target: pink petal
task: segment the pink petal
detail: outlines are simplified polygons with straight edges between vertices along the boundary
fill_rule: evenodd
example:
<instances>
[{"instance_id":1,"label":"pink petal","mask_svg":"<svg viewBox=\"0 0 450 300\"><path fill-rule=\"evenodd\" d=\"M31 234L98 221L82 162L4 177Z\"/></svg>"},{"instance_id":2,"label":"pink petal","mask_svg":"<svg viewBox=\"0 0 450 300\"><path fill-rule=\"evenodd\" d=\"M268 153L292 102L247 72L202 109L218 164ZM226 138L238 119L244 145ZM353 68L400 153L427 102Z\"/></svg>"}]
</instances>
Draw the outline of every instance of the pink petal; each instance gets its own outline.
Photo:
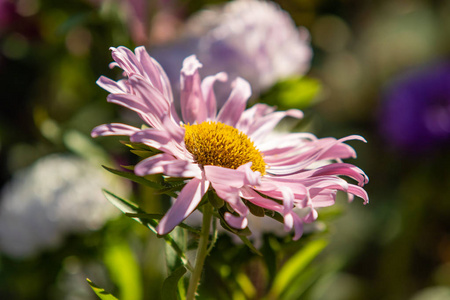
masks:
<instances>
[{"instance_id":1,"label":"pink petal","mask_svg":"<svg viewBox=\"0 0 450 300\"><path fill-rule=\"evenodd\" d=\"M164 98L163 94L154 87L147 82L143 80L141 76L137 75L131 75L128 80L134 91L137 96L141 99L141 103L146 106L151 113L156 116L161 120L170 110L170 104L169 100Z\"/></svg>"},{"instance_id":2,"label":"pink petal","mask_svg":"<svg viewBox=\"0 0 450 300\"><path fill-rule=\"evenodd\" d=\"M282 212L283 210L283 206L276 202L272 200L263 197L257 193L252 189L248 188L243 188L242 190L241 188L242 198L243 198L251 202L256 205L261 207L264 208L278 212Z\"/></svg>"},{"instance_id":3,"label":"pink petal","mask_svg":"<svg viewBox=\"0 0 450 300\"><path fill-rule=\"evenodd\" d=\"M302 236L303 232L303 222L301 218L295 213L293 211L289 211L291 212L285 214L284 217L284 221L285 225L284 229L285 231L289 231L293 228L295 233L293 239L294 241L299 239Z\"/></svg>"},{"instance_id":4,"label":"pink petal","mask_svg":"<svg viewBox=\"0 0 450 300\"><path fill-rule=\"evenodd\" d=\"M207 116L207 113L202 94L201 81L198 69L202 67L201 63L196 59L195 54L186 58L183 62L183 67L181 71L180 87L181 91L180 97L180 101L182 112L182 116L185 123L194 124L195 122L200 123L206 120Z\"/></svg>"},{"instance_id":5,"label":"pink petal","mask_svg":"<svg viewBox=\"0 0 450 300\"><path fill-rule=\"evenodd\" d=\"M239 77L235 79L232 85L233 89L229 97L217 116L217 121L224 123L231 126L235 127L239 120L242 114L245 109L247 101L251 95L251 89L250 85L247 81Z\"/></svg>"},{"instance_id":6,"label":"pink petal","mask_svg":"<svg viewBox=\"0 0 450 300\"><path fill-rule=\"evenodd\" d=\"M324 154L328 154L326 159L339 158L341 157L333 157L333 147L342 144L342 142L349 140L359 140L366 141L361 137L356 135L353 135L336 140L331 138L325 139L321 139L316 141L310 142L311 146L314 146L314 144L320 145L320 147L313 148L305 153L283 159L279 154L278 165L274 165L274 162L270 163L270 167L266 172L276 175L284 175L293 174L299 172L311 164L317 161L325 159Z\"/></svg>"},{"instance_id":7,"label":"pink petal","mask_svg":"<svg viewBox=\"0 0 450 300\"><path fill-rule=\"evenodd\" d=\"M149 129L141 130L130 137L131 142L143 143L156 148L158 149L160 145L164 145L168 143L172 140L172 138L170 134L164 131L160 131L152 128Z\"/></svg>"},{"instance_id":8,"label":"pink petal","mask_svg":"<svg viewBox=\"0 0 450 300\"><path fill-rule=\"evenodd\" d=\"M246 228L248 224L248 218L247 220L246 216L235 216L228 212L227 211L224 215L224 218L227 223L232 227L238 229L242 229Z\"/></svg>"},{"instance_id":9,"label":"pink petal","mask_svg":"<svg viewBox=\"0 0 450 300\"><path fill-rule=\"evenodd\" d=\"M261 174L259 171L255 171L251 170L252 161L237 168L237 172L238 171L244 172L245 175L244 180L244 184L247 185L256 186L261 184Z\"/></svg>"},{"instance_id":10,"label":"pink petal","mask_svg":"<svg viewBox=\"0 0 450 300\"><path fill-rule=\"evenodd\" d=\"M351 184L350 183L347 192L350 194L352 194L361 198L364 200L364 204L368 204L369 202L368 194L367 193L362 187Z\"/></svg>"},{"instance_id":11,"label":"pink petal","mask_svg":"<svg viewBox=\"0 0 450 300\"><path fill-rule=\"evenodd\" d=\"M256 176L258 176L259 172L254 172L249 169L244 165L236 169L231 169L217 166L208 165L204 166L205 175L208 180L212 182L231 186L232 187L239 188L247 184L251 184L253 185L258 183L260 179L255 179Z\"/></svg>"},{"instance_id":12,"label":"pink petal","mask_svg":"<svg viewBox=\"0 0 450 300\"><path fill-rule=\"evenodd\" d=\"M287 212L291 211L293 208L294 194L291 189L290 189L286 187L282 186L278 189L281 191L283 197L283 201L284 211Z\"/></svg>"},{"instance_id":13,"label":"pink petal","mask_svg":"<svg viewBox=\"0 0 450 300\"><path fill-rule=\"evenodd\" d=\"M250 131L248 134L254 141L259 140L265 137L272 132L275 127L280 121L282 119L287 116L293 117L299 119L303 118L303 114L300 110L292 109L287 111L281 112L276 112L272 113L254 121L253 126L249 129Z\"/></svg>"},{"instance_id":14,"label":"pink petal","mask_svg":"<svg viewBox=\"0 0 450 300\"><path fill-rule=\"evenodd\" d=\"M162 127L161 120L156 116L152 112L148 107L143 104L141 99L134 95L126 94L110 94L107 98L108 102L117 104L127 108L134 111L138 113L139 115L146 123L155 128L161 129Z\"/></svg>"},{"instance_id":15,"label":"pink petal","mask_svg":"<svg viewBox=\"0 0 450 300\"><path fill-rule=\"evenodd\" d=\"M130 136L139 131L141 129L139 129L135 127L124 124L118 123L113 123L109 124L106 124L100 125L94 128L91 133L91 136L95 138L95 137L102 136Z\"/></svg>"},{"instance_id":16,"label":"pink petal","mask_svg":"<svg viewBox=\"0 0 450 300\"><path fill-rule=\"evenodd\" d=\"M243 112L239 121L236 127L247 134L251 134L256 128L253 125L255 120L274 111L276 109L273 107L269 106L265 104L258 103L247 109Z\"/></svg>"},{"instance_id":17,"label":"pink petal","mask_svg":"<svg viewBox=\"0 0 450 300\"><path fill-rule=\"evenodd\" d=\"M181 191L177 198L172 206L162 219L156 229L159 235L163 235L168 233L174 229L175 227L192 213L200 202L203 196L206 192L208 188L209 184L208 182L197 178L192 178Z\"/></svg>"},{"instance_id":18,"label":"pink petal","mask_svg":"<svg viewBox=\"0 0 450 300\"><path fill-rule=\"evenodd\" d=\"M112 52L111 54L114 60L120 68L124 70L124 71L128 76L132 74L142 74L143 70L142 66L132 51L125 47L121 46L117 48L112 47L109 49L113 51Z\"/></svg>"},{"instance_id":19,"label":"pink petal","mask_svg":"<svg viewBox=\"0 0 450 300\"><path fill-rule=\"evenodd\" d=\"M98 85L107 91L111 93L119 94L122 93L127 93L127 90L120 84L104 76L100 76L98 80L96 81L97 85Z\"/></svg>"},{"instance_id":20,"label":"pink petal","mask_svg":"<svg viewBox=\"0 0 450 300\"><path fill-rule=\"evenodd\" d=\"M149 55L144 46L140 46L135 49L136 56L142 65L143 72L142 75L146 77L152 84L163 96L169 103L173 102L173 97L171 89L171 85L165 72L156 60L155 60Z\"/></svg>"},{"instance_id":21,"label":"pink petal","mask_svg":"<svg viewBox=\"0 0 450 300\"><path fill-rule=\"evenodd\" d=\"M315 170L308 172L312 174L310 176L333 175L347 176L356 180L357 180L360 185L367 184L369 180L366 174L359 168L351 164L345 163L335 163L320 167Z\"/></svg>"},{"instance_id":22,"label":"pink petal","mask_svg":"<svg viewBox=\"0 0 450 300\"><path fill-rule=\"evenodd\" d=\"M215 96L213 87L215 82L218 81L225 82L227 79L227 74L223 72L222 72L215 75L204 78L201 84L201 87L203 98L205 101L207 114L207 118L211 120L215 119L217 111L216 97Z\"/></svg>"},{"instance_id":23,"label":"pink petal","mask_svg":"<svg viewBox=\"0 0 450 300\"><path fill-rule=\"evenodd\" d=\"M248 207L242 202L240 197L239 194L239 189L228 185L225 185L217 183L211 182L211 184L214 189L219 197L225 201L230 205L232 209L242 216L246 216L248 213Z\"/></svg>"},{"instance_id":24,"label":"pink petal","mask_svg":"<svg viewBox=\"0 0 450 300\"><path fill-rule=\"evenodd\" d=\"M201 177L201 171L198 166L187 161L175 159L171 154L161 153L163 154L158 154L143 160L136 165L134 170L135 174L139 176L143 176L151 174L164 174L168 176L177 177Z\"/></svg>"}]
</instances>

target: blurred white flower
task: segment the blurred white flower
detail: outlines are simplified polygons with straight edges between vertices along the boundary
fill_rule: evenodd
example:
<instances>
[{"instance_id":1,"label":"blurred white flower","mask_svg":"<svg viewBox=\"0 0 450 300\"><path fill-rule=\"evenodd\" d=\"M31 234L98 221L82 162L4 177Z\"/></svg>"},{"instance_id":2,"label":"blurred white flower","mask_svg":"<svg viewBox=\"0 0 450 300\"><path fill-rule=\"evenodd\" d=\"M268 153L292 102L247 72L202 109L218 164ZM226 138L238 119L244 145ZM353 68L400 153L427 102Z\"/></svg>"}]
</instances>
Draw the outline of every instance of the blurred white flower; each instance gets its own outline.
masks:
<instances>
[{"instance_id":1,"label":"blurred white flower","mask_svg":"<svg viewBox=\"0 0 450 300\"><path fill-rule=\"evenodd\" d=\"M101 188L111 186L114 180L114 190L121 193L126 191L124 184L100 169L81 158L71 155L53 154L38 160L33 165L14 174L12 180L6 184L1 193L0 212L0 251L12 257L23 258L34 255L45 249L58 247L63 241L65 236L72 233L81 233L101 228L106 221L117 215L118 211L102 195Z\"/></svg>"},{"instance_id":2,"label":"blurred white flower","mask_svg":"<svg viewBox=\"0 0 450 300\"><path fill-rule=\"evenodd\" d=\"M244 0L229 2L222 6L214 6L209 9L198 12L189 19L182 34L184 38L181 42L170 45L163 45L152 50L152 55L159 61L170 77L172 82L178 82L178 73L170 69L179 70L183 58L194 53L203 65L201 72L203 76L215 74L224 70L228 75L230 83L237 75L249 81L254 95L269 88L279 80L296 75L304 75L309 69L312 56L312 50L309 42L310 38L308 31L302 27L298 28L286 11L281 10L277 4L267 1Z\"/></svg>"}]
</instances>

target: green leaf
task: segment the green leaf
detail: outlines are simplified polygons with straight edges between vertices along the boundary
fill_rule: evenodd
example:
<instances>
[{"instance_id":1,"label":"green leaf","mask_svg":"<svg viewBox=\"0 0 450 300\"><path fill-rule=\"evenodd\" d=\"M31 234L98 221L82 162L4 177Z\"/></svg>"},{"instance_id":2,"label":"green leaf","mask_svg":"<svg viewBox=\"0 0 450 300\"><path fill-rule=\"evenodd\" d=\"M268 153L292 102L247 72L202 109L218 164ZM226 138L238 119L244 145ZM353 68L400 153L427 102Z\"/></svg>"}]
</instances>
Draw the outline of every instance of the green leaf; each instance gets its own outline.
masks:
<instances>
[{"instance_id":1,"label":"green leaf","mask_svg":"<svg viewBox=\"0 0 450 300\"><path fill-rule=\"evenodd\" d=\"M129 151L136 155L140 157L140 158L144 158L144 159L155 155L157 153L151 152L153 151L141 150L131 150Z\"/></svg>"},{"instance_id":2,"label":"green leaf","mask_svg":"<svg viewBox=\"0 0 450 300\"><path fill-rule=\"evenodd\" d=\"M143 289L141 281L141 277L140 268L137 261L127 241L116 236L113 239L112 237L105 248L104 260L112 280L118 286L120 299L134 300L138 300L142 299Z\"/></svg>"},{"instance_id":3,"label":"green leaf","mask_svg":"<svg viewBox=\"0 0 450 300\"><path fill-rule=\"evenodd\" d=\"M208 190L208 199L210 203L211 203L214 208L218 209L224 206L225 203L224 200L219 197L214 191L210 190L209 192Z\"/></svg>"},{"instance_id":4,"label":"green leaf","mask_svg":"<svg viewBox=\"0 0 450 300\"><path fill-rule=\"evenodd\" d=\"M177 195L171 188L167 188L167 187L155 182L149 180L143 177L135 175L135 174L130 172L117 170L115 169L104 166L102 166L103 168L112 173L117 175L131 180L135 182L149 187L155 189L172 197L177 197Z\"/></svg>"},{"instance_id":5,"label":"green leaf","mask_svg":"<svg viewBox=\"0 0 450 300\"><path fill-rule=\"evenodd\" d=\"M260 256L263 256L261 252L255 248L253 244L251 243L249 239L244 236L242 236L238 235L238 236L243 242L246 246L250 248L251 251Z\"/></svg>"},{"instance_id":6,"label":"green leaf","mask_svg":"<svg viewBox=\"0 0 450 300\"><path fill-rule=\"evenodd\" d=\"M125 213L125 215L132 218L147 219L151 219L160 220L165 215L159 214L146 214L148 213L141 214L129 213ZM202 232L201 231L188 225L184 223L180 223L178 226L182 228L186 229L198 235Z\"/></svg>"},{"instance_id":7,"label":"green leaf","mask_svg":"<svg viewBox=\"0 0 450 300\"><path fill-rule=\"evenodd\" d=\"M254 204L249 201L244 201L245 204L249 209L252 214L258 217L263 217L265 216L265 212L264 208L261 207Z\"/></svg>"},{"instance_id":8,"label":"green leaf","mask_svg":"<svg viewBox=\"0 0 450 300\"><path fill-rule=\"evenodd\" d=\"M100 299L105 300L118 300L117 298L112 295L108 293L102 288L99 287L95 284L88 278L86 278L87 281L95 293Z\"/></svg>"},{"instance_id":9,"label":"green leaf","mask_svg":"<svg viewBox=\"0 0 450 300\"><path fill-rule=\"evenodd\" d=\"M145 144L141 143L132 142L128 141L120 141L121 143L130 148L134 150L143 150L152 152L157 153L161 153L161 151L151 147Z\"/></svg>"},{"instance_id":10,"label":"green leaf","mask_svg":"<svg viewBox=\"0 0 450 300\"><path fill-rule=\"evenodd\" d=\"M109 201L126 215L128 214L147 215L145 211L142 210L134 204L120 197L105 189L103 189L103 193L107 199ZM192 268L185 254L178 245L169 234L161 236L174 250L180 257L180 258L187 268L191 270ZM154 219L148 218L148 219L136 217L130 217L134 220L150 229L153 233L157 234L156 227L159 223Z\"/></svg>"},{"instance_id":11,"label":"green leaf","mask_svg":"<svg viewBox=\"0 0 450 300\"><path fill-rule=\"evenodd\" d=\"M169 300L178 300L178 298L177 287L180 280L186 272L186 268L182 266L173 271L165 280L162 287L162 299Z\"/></svg>"},{"instance_id":12,"label":"green leaf","mask_svg":"<svg viewBox=\"0 0 450 300\"><path fill-rule=\"evenodd\" d=\"M281 294L284 292L295 279L302 275L306 267L327 245L328 241L324 239L319 239L317 240L311 241L308 243L299 251L287 261L278 273L275 279L269 294L270 295L269 299L280 299Z\"/></svg>"}]
</instances>

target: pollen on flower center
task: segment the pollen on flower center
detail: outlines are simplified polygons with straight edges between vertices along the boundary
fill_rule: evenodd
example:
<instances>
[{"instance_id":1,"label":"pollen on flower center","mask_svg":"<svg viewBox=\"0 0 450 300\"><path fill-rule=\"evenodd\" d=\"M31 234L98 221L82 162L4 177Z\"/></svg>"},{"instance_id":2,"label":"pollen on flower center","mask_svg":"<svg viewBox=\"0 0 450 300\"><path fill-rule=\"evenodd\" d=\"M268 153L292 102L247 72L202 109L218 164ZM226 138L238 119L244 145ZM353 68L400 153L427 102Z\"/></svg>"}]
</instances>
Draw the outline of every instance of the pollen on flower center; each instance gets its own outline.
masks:
<instances>
[{"instance_id":1,"label":"pollen on flower center","mask_svg":"<svg viewBox=\"0 0 450 300\"><path fill-rule=\"evenodd\" d=\"M251 169L265 175L265 163L261 154L247 135L233 127L219 122L214 122L208 121L200 124L190 125L184 125L185 129L185 135L184 140L188 151L193 154L198 164L203 165L212 165L235 169L244 164L252 162Z\"/></svg>"}]
</instances>

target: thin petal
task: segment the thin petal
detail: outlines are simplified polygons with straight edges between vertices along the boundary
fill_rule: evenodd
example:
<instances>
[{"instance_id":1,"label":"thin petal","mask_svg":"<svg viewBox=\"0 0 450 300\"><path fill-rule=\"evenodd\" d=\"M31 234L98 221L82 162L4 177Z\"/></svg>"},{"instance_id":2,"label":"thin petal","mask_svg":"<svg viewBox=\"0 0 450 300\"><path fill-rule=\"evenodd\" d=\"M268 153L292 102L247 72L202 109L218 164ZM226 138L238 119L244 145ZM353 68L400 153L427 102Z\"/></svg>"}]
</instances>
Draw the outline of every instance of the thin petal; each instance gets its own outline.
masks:
<instances>
[{"instance_id":1,"label":"thin petal","mask_svg":"<svg viewBox=\"0 0 450 300\"><path fill-rule=\"evenodd\" d=\"M239 188L247 184L253 185L258 184L259 180L258 178L260 173L258 172L249 171L248 166L246 167L242 166L237 169L232 169L215 166L208 165L204 166L205 176L209 181L221 184L228 185L232 187Z\"/></svg>"},{"instance_id":2,"label":"thin petal","mask_svg":"<svg viewBox=\"0 0 450 300\"><path fill-rule=\"evenodd\" d=\"M175 228L175 227L192 213L200 202L203 196L206 192L208 188L209 184L208 182L198 178L194 178L188 182L184 188L183 188L172 206L162 219L156 229L159 235L167 234Z\"/></svg>"},{"instance_id":3,"label":"thin petal","mask_svg":"<svg viewBox=\"0 0 450 300\"><path fill-rule=\"evenodd\" d=\"M129 78L129 82L132 87L134 92L141 100L142 104L146 106L152 113L160 119L167 114L170 109L170 102L164 98L163 94L158 90L147 82L148 81L143 80L141 76L131 75Z\"/></svg>"},{"instance_id":4,"label":"thin petal","mask_svg":"<svg viewBox=\"0 0 450 300\"><path fill-rule=\"evenodd\" d=\"M127 93L127 91L122 85L117 82L110 79L104 76L100 76L98 80L96 81L97 85L98 85L107 91L111 93Z\"/></svg>"},{"instance_id":5,"label":"thin petal","mask_svg":"<svg viewBox=\"0 0 450 300\"><path fill-rule=\"evenodd\" d=\"M143 160L136 165L134 170L135 174L139 176L143 176L151 174L164 174L168 176L177 177L201 177L201 171L198 166L187 161L175 159L171 154L161 153L163 154L158 154Z\"/></svg>"},{"instance_id":6,"label":"thin petal","mask_svg":"<svg viewBox=\"0 0 450 300\"><path fill-rule=\"evenodd\" d=\"M144 46L140 46L135 49L136 56L142 65L143 74L152 84L164 97L169 103L173 102L173 98L170 83L167 76L165 72L156 60L155 60L149 55Z\"/></svg>"},{"instance_id":7,"label":"thin petal","mask_svg":"<svg viewBox=\"0 0 450 300\"><path fill-rule=\"evenodd\" d=\"M144 105L142 99L141 99L135 95L127 94L110 94L107 98L108 102L120 105L134 111L138 113L142 120L144 120L146 123L155 128L162 129L163 127L160 119L156 116L153 113L148 107Z\"/></svg>"},{"instance_id":8,"label":"thin petal","mask_svg":"<svg viewBox=\"0 0 450 300\"><path fill-rule=\"evenodd\" d=\"M257 193L252 189L248 188L243 188L242 190L241 188L242 197L247 200L258 206L281 213L283 210L283 206L273 200L269 199L263 197Z\"/></svg>"},{"instance_id":9,"label":"thin petal","mask_svg":"<svg viewBox=\"0 0 450 300\"><path fill-rule=\"evenodd\" d=\"M245 79L238 77L233 83L233 89L228 99L220 111L217 118L218 121L234 127L235 127L245 109L247 101L251 95L251 88L249 83Z\"/></svg>"},{"instance_id":10,"label":"thin petal","mask_svg":"<svg viewBox=\"0 0 450 300\"><path fill-rule=\"evenodd\" d=\"M129 139L133 142L139 143L143 143L156 148L158 149L160 145L164 145L170 142L172 138L170 134L164 131L160 131L152 128L148 129L138 131Z\"/></svg>"},{"instance_id":11,"label":"thin petal","mask_svg":"<svg viewBox=\"0 0 450 300\"><path fill-rule=\"evenodd\" d=\"M118 123L113 123L109 124L106 124L100 125L94 128L91 133L91 136L95 138L95 137L102 136L130 136L139 131L141 129L139 129L135 127L124 124Z\"/></svg>"},{"instance_id":12,"label":"thin petal","mask_svg":"<svg viewBox=\"0 0 450 300\"><path fill-rule=\"evenodd\" d=\"M182 115L184 122L192 124L196 122L200 123L206 120L207 116L207 112L203 98L201 86L201 81L198 69L202 67L201 63L196 59L195 54L186 58L183 62L183 67L181 71L180 86L181 91L180 100Z\"/></svg>"},{"instance_id":13,"label":"thin petal","mask_svg":"<svg viewBox=\"0 0 450 300\"><path fill-rule=\"evenodd\" d=\"M228 185L225 185L211 182L211 184L214 189L219 197L228 203L232 208L235 211L240 215L242 216L246 216L247 215L249 211L247 206L242 202L240 197L239 194L239 189Z\"/></svg>"},{"instance_id":14,"label":"thin petal","mask_svg":"<svg viewBox=\"0 0 450 300\"><path fill-rule=\"evenodd\" d=\"M250 128L250 132L247 134L255 141L259 140L265 137L273 131L273 130L280 121L282 119L287 116L299 119L303 118L303 114L300 110L294 109L290 109L290 110L271 113L259 119L255 120L252 127Z\"/></svg>"},{"instance_id":15,"label":"thin petal","mask_svg":"<svg viewBox=\"0 0 450 300\"><path fill-rule=\"evenodd\" d=\"M227 211L224 215L224 218L227 223L232 227L238 229L242 229L246 228L248 224L248 218L247 220L246 216L235 216L228 212Z\"/></svg>"},{"instance_id":16,"label":"thin petal","mask_svg":"<svg viewBox=\"0 0 450 300\"><path fill-rule=\"evenodd\" d=\"M206 77L202 80L201 86L203 98L205 102L207 114L207 118L211 120L215 119L217 112L217 106L216 99L213 87L215 82L218 81L225 82L227 79L227 73L222 72L215 75Z\"/></svg>"},{"instance_id":17,"label":"thin petal","mask_svg":"<svg viewBox=\"0 0 450 300\"><path fill-rule=\"evenodd\" d=\"M142 66L138 60L133 52L127 48L122 46L121 46L117 48L112 47L109 49L113 52L111 54L114 60L117 64L128 76L132 74L142 74L143 72Z\"/></svg>"}]
</instances>

